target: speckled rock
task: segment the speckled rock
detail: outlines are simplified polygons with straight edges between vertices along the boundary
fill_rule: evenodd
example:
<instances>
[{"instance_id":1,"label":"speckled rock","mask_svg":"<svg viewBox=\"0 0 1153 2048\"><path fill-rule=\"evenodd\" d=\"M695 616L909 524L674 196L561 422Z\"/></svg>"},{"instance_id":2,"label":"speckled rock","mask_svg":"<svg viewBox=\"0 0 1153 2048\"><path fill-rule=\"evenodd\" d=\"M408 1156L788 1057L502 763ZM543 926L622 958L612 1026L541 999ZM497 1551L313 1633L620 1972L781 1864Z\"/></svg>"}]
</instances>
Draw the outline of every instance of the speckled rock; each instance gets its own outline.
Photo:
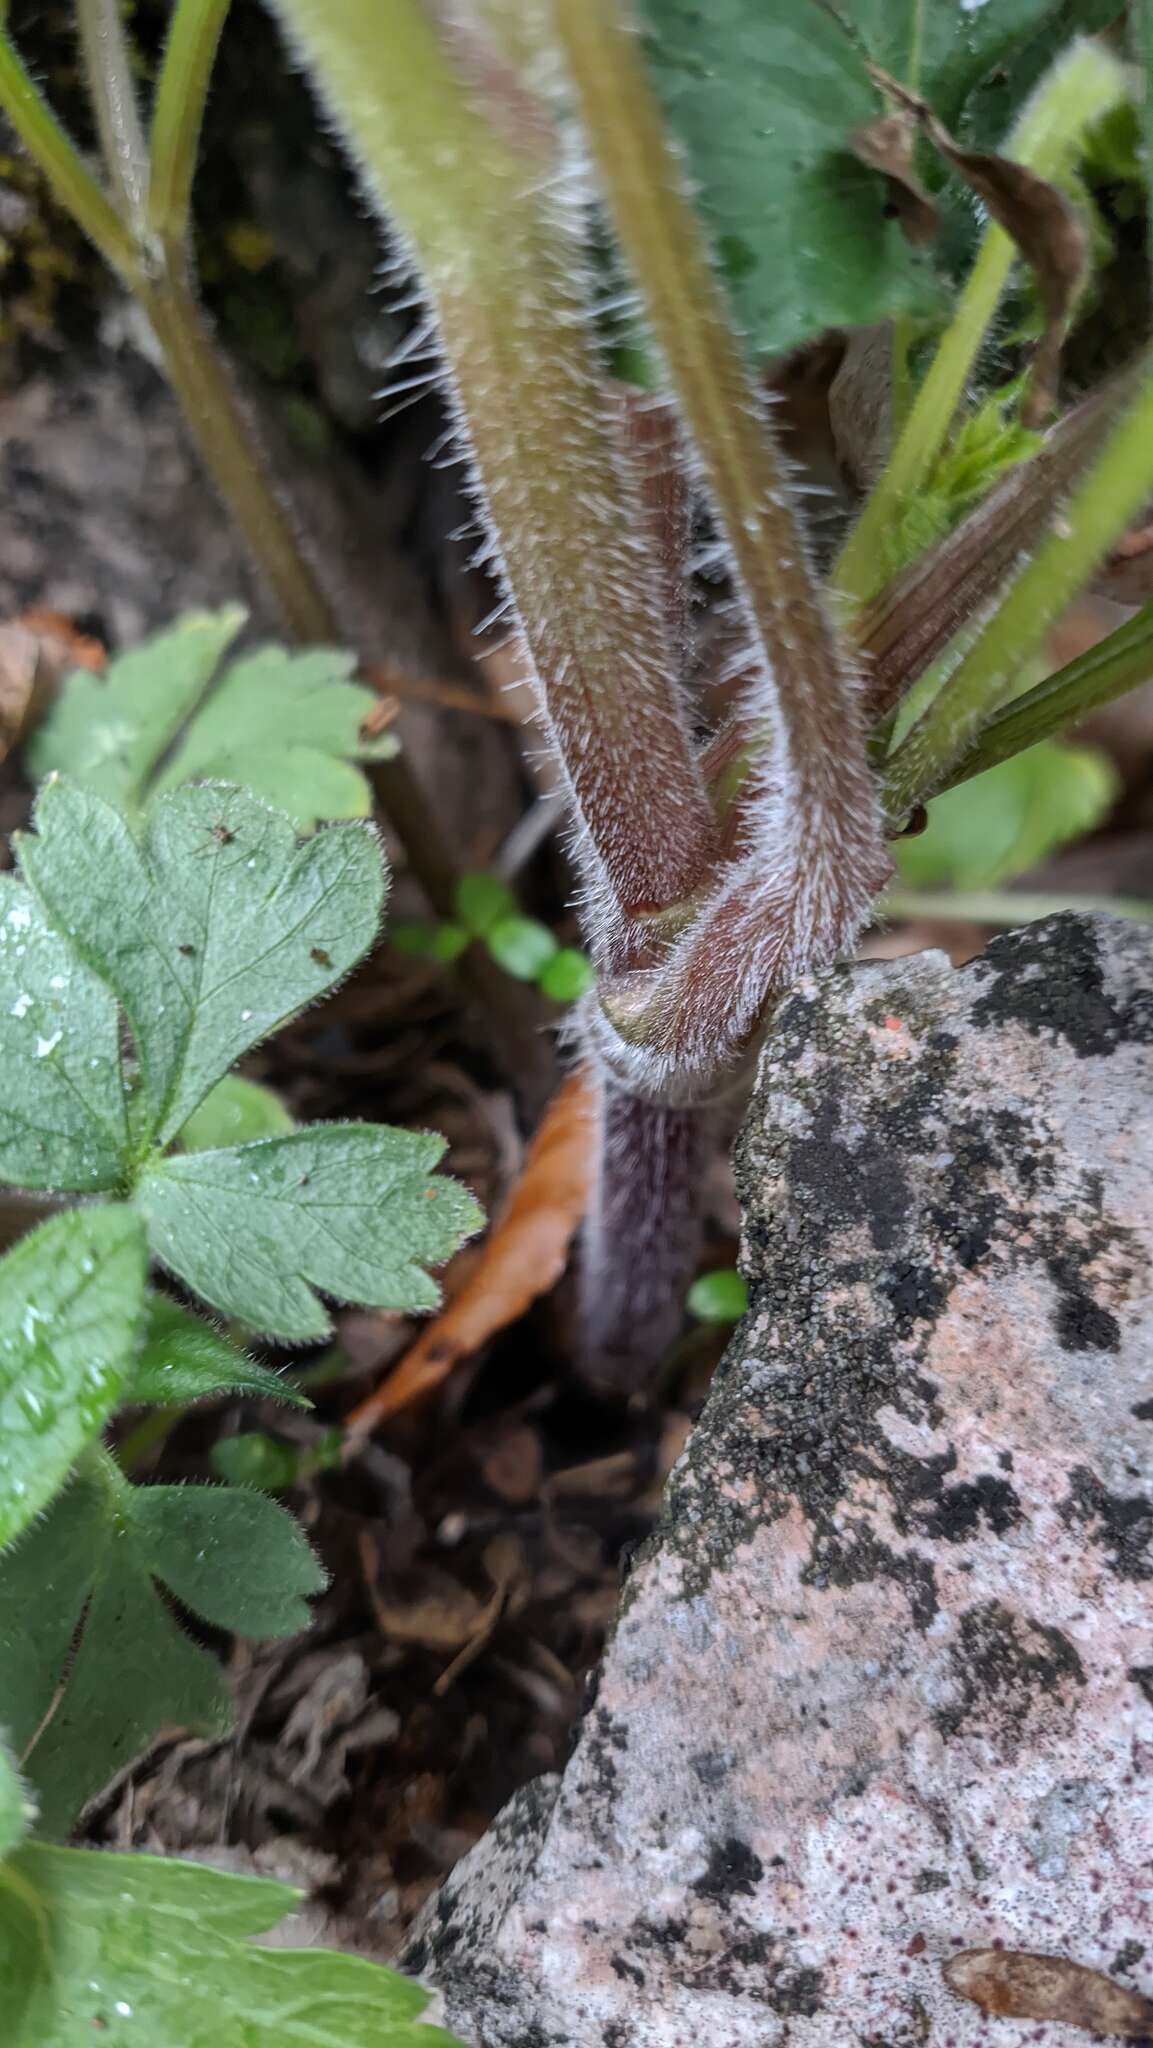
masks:
<instances>
[{"instance_id":1,"label":"speckled rock","mask_svg":"<svg viewBox=\"0 0 1153 2048\"><path fill-rule=\"evenodd\" d=\"M752 1305L672 1483L663 1526L636 1564L583 1736L564 1778L522 1793L431 1905L408 1958L445 1988L450 2022L476 2048L1010 2048L1087 2048L1079 2026L990 2017L947 1987L941 1965L962 1949L1002 1946L1062 1955L1153 1992L1153 930L1065 916L999 940L962 972L938 955L836 973L798 989L781 1011L738 1151Z\"/></svg>"}]
</instances>

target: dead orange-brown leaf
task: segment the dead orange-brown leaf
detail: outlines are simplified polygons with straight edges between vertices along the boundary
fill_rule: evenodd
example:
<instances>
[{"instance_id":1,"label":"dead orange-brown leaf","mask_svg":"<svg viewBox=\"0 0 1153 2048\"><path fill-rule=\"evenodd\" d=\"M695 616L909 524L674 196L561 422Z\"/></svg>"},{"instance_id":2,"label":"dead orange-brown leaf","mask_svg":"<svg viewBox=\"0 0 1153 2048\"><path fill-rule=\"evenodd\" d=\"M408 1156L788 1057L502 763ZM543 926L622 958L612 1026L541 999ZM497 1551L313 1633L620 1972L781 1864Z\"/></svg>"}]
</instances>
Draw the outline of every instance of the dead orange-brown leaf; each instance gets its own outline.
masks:
<instances>
[{"instance_id":1,"label":"dead orange-brown leaf","mask_svg":"<svg viewBox=\"0 0 1153 2048\"><path fill-rule=\"evenodd\" d=\"M992 1948L965 1951L945 1963L942 1971L950 1988L993 2016L1055 2022L1081 2028L1093 2035L1133 2040L1145 2039L1153 2030L1153 2002L1099 1972L1062 1957Z\"/></svg>"},{"instance_id":2,"label":"dead orange-brown leaf","mask_svg":"<svg viewBox=\"0 0 1153 2048\"><path fill-rule=\"evenodd\" d=\"M452 1370L556 1283L565 1267L572 1238L588 1206L595 1161L596 1085L588 1068L571 1074L553 1099L525 1155L521 1176L493 1227L464 1286L377 1389L348 1418L349 1437L356 1442L382 1422L431 1392Z\"/></svg>"}]
</instances>

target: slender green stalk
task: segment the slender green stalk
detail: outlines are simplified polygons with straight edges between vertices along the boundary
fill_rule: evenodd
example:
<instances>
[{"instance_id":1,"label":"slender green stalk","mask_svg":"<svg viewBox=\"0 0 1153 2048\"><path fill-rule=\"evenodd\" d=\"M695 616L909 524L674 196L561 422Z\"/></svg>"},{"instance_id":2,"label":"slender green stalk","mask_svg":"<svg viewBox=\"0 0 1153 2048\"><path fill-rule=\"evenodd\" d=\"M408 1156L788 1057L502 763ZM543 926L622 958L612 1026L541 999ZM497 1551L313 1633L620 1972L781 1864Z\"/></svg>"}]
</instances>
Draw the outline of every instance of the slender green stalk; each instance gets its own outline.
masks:
<instances>
[{"instance_id":1,"label":"slender green stalk","mask_svg":"<svg viewBox=\"0 0 1153 2048\"><path fill-rule=\"evenodd\" d=\"M1014 700L983 730L979 741L942 786L950 788L981 773L1033 745L1060 732L1103 705L1153 678L1153 601L1099 643Z\"/></svg>"},{"instance_id":2,"label":"slender green stalk","mask_svg":"<svg viewBox=\"0 0 1153 2048\"><path fill-rule=\"evenodd\" d=\"M1153 493L1153 367L1149 365L1141 391L1112 432L1099 459L937 697L913 727L892 758L884 792L886 811L892 823L900 825L917 803L926 801L950 780L993 717L1008 701L1024 664L1039 647L1052 624L1083 587L1104 555Z\"/></svg>"},{"instance_id":3,"label":"slender green stalk","mask_svg":"<svg viewBox=\"0 0 1153 2048\"><path fill-rule=\"evenodd\" d=\"M139 238L144 220L149 174L148 152L138 106L130 53L125 32L121 0L75 0L84 54L86 81L92 103L104 161L121 216Z\"/></svg>"},{"instance_id":4,"label":"slender green stalk","mask_svg":"<svg viewBox=\"0 0 1153 2048\"><path fill-rule=\"evenodd\" d=\"M672 683L672 659L660 606L658 569L644 543L644 517L624 472L616 425L590 335L579 216L552 191L555 143L531 94L496 92L495 117L481 104L483 64L471 65L471 92L422 0L390 0L386 39L374 0L276 0L374 193L407 239L436 319L493 536L589 845L586 883L607 924L681 900L691 892L715 846L714 824Z\"/></svg>"},{"instance_id":5,"label":"slender green stalk","mask_svg":"<svg viewBox=\"0 0 1153 2048\"><path fill-rule=\"evenodd\" d=\"M78 151L52 114L7 36L0 32L0 106L28 152L47 179L55 195L108 262L129 283L139 272L134 238L86 166Z\"/></svg>"},{"instance_id":6,"label":"slender green stalk","mask_svg":"<svg viewBox=\"0 0 1153 2048\"><path fill-rule=\"evenodd\" d=\"M877 906L879 919L904 920L945 920L1008 927L1025 924L1065 912L1084 914L1104 913L1144 921L1153 920L1153 902L1142 899L1075 894L1001 891L947 892L896 889L888 891Z\"/></svg>"},{"instance_id":7,"label":"slender green stalk","mask_svg":"<svg viewBox=\"0 0 1153 2048\"><path fill-rule=\"evenodd\" d=\"M150 131L151 173L148 198L148 222L164 249L174 251L185 243L191 210L191 193L206 98L220 37L228 11L229 0L176 0L157 84Z\"/></svg>"},{"instance_id":8,"label":"slender green stalk","mask_svg":"<svg viewBox=\"0 0 1153 2048\"><path fill-rule=\"evenodd\" d=\"M873 489L847 541L834 573L835 587L858 603L869 600L883 581L884 540L930 472L947 437L979 351L1006 286L1016 252L1013 242L1000 226L991 224L983 237L977 257L954 314L916 396L886 468ZM1048 73L1005 145L1005 154L1044 177L1054 177L1085 128L1127 97L1126 69L1099 42L1075 42Z\"/></svg>"}]
</instances>

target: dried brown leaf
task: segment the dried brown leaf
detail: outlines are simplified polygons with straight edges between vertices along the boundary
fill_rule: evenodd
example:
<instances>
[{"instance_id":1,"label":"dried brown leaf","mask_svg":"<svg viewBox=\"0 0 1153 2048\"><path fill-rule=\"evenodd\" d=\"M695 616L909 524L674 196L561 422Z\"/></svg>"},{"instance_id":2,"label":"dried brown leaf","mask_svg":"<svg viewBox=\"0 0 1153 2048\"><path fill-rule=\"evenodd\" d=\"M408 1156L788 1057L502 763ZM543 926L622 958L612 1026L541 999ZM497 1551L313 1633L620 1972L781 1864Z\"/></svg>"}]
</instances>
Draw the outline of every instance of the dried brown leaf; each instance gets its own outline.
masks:
<instances>
[{"instance_id":1,"label":"dried brown leaf","mask_svg":"<svg viewBox=\"0 0 1153 2048\"><path fill-rule=\"evenodd\" d=\"M916 177L913 165L916 122L907 109L869 122L850 134L850 145L859 160L885 177L890 202L906 240L914 246L923 245L934 239L939 229L939 217L936 209Z\"/></svg>"},{"instance_id":2,"label":"dried brown leaf","mask_svg":"<svg viewBox=\"0 0 1153 2048\"><path fill-rule=\"evenodd\" d=\"M349 1443L354 1445L380 1423L428 1394L447 1377L456 1364L521 1315L534 1299L550 1290L564 1270L572 1238L588 1206L595 1163L597 1090L590 1072L582 1068L569 1077L553 1099L525 1155L521 1175L461 1291L426 1330L385 1381L349 1417Z\"/></svg>"},{"instance_id":3,"label":"dried brown leaf","mask_svg":"<svg viewBox=\"0 0 1153 2048\"><path fill-rule=\"evenodd\" d=\"M928 140L964 180L1015 244L1036 278L1045 324L1035 350L1022 417L1027 426L1037 427L1048 416L1054 401L1061 347L1079 287L1086 273L1089 243L1085 225L1065 196L1055 186L1024 166L993 152L966 150L957 143L926 101L875 66L869 69L880 90L905 114L916 119Z\"/></svg>"},{"instance_id":4,"label":"dried brown leaf","mask_svg":"<svg viewBox=\"0 0 1153 2048\"><path fill-rule=\"evenodd\" d=\"M1056 2022L1081 2028L1097 2036L1143 2041L1153 2033L1153 2001L1099 1973L1063 1957L995 1949L976 1949L963 1952L943 1964L943 1974L951 1989L994 2016Z\"/></svg>"}]
</instances>

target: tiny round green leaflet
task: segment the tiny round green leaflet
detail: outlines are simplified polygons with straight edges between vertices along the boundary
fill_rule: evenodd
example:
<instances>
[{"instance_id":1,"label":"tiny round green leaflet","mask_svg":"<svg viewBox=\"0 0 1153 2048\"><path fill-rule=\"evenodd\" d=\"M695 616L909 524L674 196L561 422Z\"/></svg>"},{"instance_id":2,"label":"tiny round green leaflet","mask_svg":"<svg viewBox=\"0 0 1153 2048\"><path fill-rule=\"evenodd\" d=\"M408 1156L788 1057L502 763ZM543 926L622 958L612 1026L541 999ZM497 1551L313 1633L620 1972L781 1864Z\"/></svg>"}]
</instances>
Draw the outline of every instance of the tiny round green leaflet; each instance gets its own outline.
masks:
<instances>
[{"instance_id":1,"label":"tiny round green leaflet","mask_svg":"<svg viewBox=\"0 0 1153 2048\"><path fill-rule=\"evenodd\" d=\"M570 1003L579 999L594 985L595 973L591 961L584 953L574 948L559 948L546 961L537 978L540 989L550 1000L561 1003Z\"/></svg>"},{"instance_id":2,"label":"tiny round green leaflet","mask_svg":"<svg viewBox=\"0 0 1153 2048\"><path fill-rule=\"evenodd\" d=\"M537 980L545 967L559 951L556 939L548 928L536 920L517 915L502 917L490 926L485 936L485 942L491 955L506 972L518 979L529 981Z\"/></svg>"},{"instance_id":3,"label":"tiny round green leaflet","mask_svg":"<svg viewBox=\"0 0 1153 2048\"><path fill-rule=\"evenodd\" d=\"M730 1268L716 1270L700 1277L691 1287L687 1299L688 1310L701 1321L721 1324L736 1321L745 1313L748 1305L748 1293L747 1284L739 1272Z\"/></svg>"}]
</instances>

